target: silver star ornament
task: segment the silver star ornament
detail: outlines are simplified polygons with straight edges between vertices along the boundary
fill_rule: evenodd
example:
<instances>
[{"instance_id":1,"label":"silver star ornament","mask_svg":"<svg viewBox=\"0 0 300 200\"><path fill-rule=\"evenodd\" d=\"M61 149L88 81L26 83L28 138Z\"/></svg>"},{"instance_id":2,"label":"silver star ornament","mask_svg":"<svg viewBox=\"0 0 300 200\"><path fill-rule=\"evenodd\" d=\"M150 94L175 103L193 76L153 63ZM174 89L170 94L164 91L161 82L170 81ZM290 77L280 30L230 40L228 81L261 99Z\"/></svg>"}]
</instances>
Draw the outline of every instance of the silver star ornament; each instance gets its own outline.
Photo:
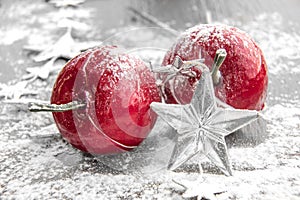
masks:
<instances>
[{"instance_id":1,"label":"silver star ornament","mask_svg":"<svg viewBox=\"0 0 300 200\"><path fill-rule=\"evenodd\" d=\"M185 105L173 104L168 104L153 102L150 107L164 120L177 131L178 135L176 144L169 162L169 169L173 170L185 163L193 157L200 154L201 157L206 157L213 163L226 175L232 175L232 169L228 157L227 148L225 140L225 136L249 124L258 118L259 114L257 111L226 108L217 107L211 75L207 67L202 66L202 74L195 90L194 95L190 103ZM201 162L198 167L201 168Z\"/></svg>"}]
</instances>

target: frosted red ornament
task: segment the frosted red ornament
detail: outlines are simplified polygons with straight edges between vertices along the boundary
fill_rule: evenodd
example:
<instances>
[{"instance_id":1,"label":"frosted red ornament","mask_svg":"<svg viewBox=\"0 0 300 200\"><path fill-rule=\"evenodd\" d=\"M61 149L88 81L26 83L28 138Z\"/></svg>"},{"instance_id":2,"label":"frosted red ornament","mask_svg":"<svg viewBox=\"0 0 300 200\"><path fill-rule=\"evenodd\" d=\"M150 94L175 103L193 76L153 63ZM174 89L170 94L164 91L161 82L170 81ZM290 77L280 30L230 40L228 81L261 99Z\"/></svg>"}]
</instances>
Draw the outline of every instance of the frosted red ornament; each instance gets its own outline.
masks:
<instances>
[{"instance_id":1,"label":"frosted red ornament","mask_svg":"<svg viewBox=\"0 0 300 200\"><path fill-rule=\"evenodd\" d=\"M53 113L56 124L63 137L75 147L83 151L95 154L103 154L116 153L133 149L142 142L151 130L156 120L156 115L150 109L150 105L152 101L160 102L161 98L152 73L144 63L144 62L137 58L121 52L116 46L105 46L86 51L69 61L65 66L59 75L53 88L51 100L51 104L65 104L71 102L80 102L86 105L82 108L66 111Z\"/></svg>"},{"instance_id":2,"label":"frosted red ornament","mask_svg":"<svg viewBox=\"0 0 300 200\"><path fill-rule=\"evenodd\" d=\"M250 36L237 28L224 25L199 25L189 29L182 34L164 57L163 65L168 65L172 63L177 55L184 61L199 59L200 55L204 59L204 63L208 66L212 66L214 57L218 49L226 49L227 56L220 69L221 77L221 83L215 86L215 94L219 99L235 108L244 109L252 109L259 110L263 109L266 97L268 81L267 66L262 51ZM171 103L180 103L184 104L189 103L193 95L196 81L200 79L201 73L197 68L191 69L196 73L196 77L191 77L177 76L166 84L165 89L166 97L166 102Z\"/></svg>"}]
</instances>

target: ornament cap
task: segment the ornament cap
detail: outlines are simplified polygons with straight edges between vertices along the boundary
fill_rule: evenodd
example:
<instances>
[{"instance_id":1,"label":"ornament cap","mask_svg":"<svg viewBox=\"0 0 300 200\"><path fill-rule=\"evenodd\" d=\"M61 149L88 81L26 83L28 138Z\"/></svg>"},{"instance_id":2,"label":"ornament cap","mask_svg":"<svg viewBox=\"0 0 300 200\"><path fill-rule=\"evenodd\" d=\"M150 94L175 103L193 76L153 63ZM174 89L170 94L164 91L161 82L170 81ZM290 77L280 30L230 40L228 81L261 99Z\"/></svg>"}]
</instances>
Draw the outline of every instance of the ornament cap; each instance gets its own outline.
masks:
<instances>
[{"instance_id":1,"label":"ornament cap","mask_svg":"<svg viewBox=\"0 0 300 200\"><path fill-rule=\"evenodd\" d=\"M211 73L213 81L214 86L215 85L218 85L220 82L221 75L220 70L219 70L225 59L227 55L227 53L225 49L218 49L216 52L216 54L214 58L214 62L212 68Z\"/></svg>"}]
</instances>

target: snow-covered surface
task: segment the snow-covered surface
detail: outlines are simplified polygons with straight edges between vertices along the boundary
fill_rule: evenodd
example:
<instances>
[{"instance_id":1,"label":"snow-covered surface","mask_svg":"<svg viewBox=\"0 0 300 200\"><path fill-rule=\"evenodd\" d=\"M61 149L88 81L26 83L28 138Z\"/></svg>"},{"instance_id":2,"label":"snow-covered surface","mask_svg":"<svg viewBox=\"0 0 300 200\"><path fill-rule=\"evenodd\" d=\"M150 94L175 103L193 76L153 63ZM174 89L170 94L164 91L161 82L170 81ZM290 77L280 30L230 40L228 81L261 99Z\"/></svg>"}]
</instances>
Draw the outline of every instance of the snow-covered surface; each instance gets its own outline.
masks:
<instances>
[{"instance_id":1,"label":"snow-covered surface","mask_svg":"<svg viewBox=\"0 0 300 200\"><path fill-rule=\"evenodd\" d=\"M26 111L25 106L8 105L0 101L0 199L183 199L184 188L176 184L172 180L194 179L198 176L196 164L191 162L173 172L164 170L149 174L134 174L130 172L121 172L107 166L91 155L84 154L74 149L61 138L50 113L43 113L33 114ZM228 20L229 25L235 25L249 33L260 45L264 52L269 68L269 86L268 101L264 114L267 120L267 138L253 145L245 144L234 145L229 150L229 158L232 163L234 176L228 177L218 174L216 168L208 162L203 163L205 182L218 192L220 187L227 192L216 195L217 199L300 199L300 99L299 95L300 81L300 72L299 68L300 60L300 34L296 30L283 28L290 22L283 20L279 13L258 15L253 21L243 24ZM20 17L26 17L27 28L17 23L0 27L0 44L2 48L24 40L31 44L47 43L58 38L53 36L54 23L49 19L58 20L53 18L55 10L39 18L25 12L21 8L26 5L19 5L18 10L10 10L4 20ZM30 96L25 98L38 98L44 100L49 99L56 74L52 74L47 81L38 80L28 85L27 89L37 92L37 96ZM10 64L27 64L31 62L29 58L23 55L26 59L7 60L5 52L1 50L0 60L2 64L6 62ZM159 62L161 54L148 48L142 55L150 59L159 58L154 62ZM75 16L82 21L90 16L88 11L80 8ZM35 5L27 5L29 10L38 12L47 5L39 3ZM14 69L19 76L6 84L14 84L25 72L25 68ZM166 46L169 40L154 35L150 44L165 42ZM43 21L48 22L42 28L28 26L32 22ZM153 31L146 29L140 37L153 36ZM17 44L16 49L22 53L22 47ZM7 73L1 69L1 77ZM62 10L58 10L57 14L63 14ZM46 28L53 30L47 33ZM93 29L89 34L96 33ZM161 45L160 52L164 53ZM79 13L83 13L80 18Z\"/></svg>"}]
</instances>

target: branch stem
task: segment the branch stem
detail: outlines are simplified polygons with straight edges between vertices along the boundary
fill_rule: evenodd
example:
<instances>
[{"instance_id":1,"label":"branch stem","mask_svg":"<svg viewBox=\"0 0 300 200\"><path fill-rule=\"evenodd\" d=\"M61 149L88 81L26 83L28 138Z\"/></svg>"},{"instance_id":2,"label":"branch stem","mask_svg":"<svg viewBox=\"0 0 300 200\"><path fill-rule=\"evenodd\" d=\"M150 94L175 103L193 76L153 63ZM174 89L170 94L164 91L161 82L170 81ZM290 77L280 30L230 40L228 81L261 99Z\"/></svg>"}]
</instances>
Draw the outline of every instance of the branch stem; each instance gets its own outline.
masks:
<instances>
[{"instance_id":1,"label":"branch stem","mask_svg":"<svg viewBox=\"0 0 300 200\"><path fill-rule=\"evenodd\" d=\"M176 30L172 28L167 24L159 20L153 16L149 14L139 10L132 7L129 7L127 8L135 14L146 20L151 23L157 26L165 29L169 31L172 35L177 36L178 36L179 32Z\"/></svg>"},{"instance_id":2,"label":"branch stem","mask_svg":"<svg viewBox=\"0 0 300 200\"><path fill-rule=\"evenodd\" d=\"M83 108L87 105L86 104L81 102L76 101L72 101L72 102L64 104L59 104L61 105L47 103L39 102L32 102L28 103L28 107L29 111L34 112L61 112L73 110Z\"/></svg>"}]
</instances>

